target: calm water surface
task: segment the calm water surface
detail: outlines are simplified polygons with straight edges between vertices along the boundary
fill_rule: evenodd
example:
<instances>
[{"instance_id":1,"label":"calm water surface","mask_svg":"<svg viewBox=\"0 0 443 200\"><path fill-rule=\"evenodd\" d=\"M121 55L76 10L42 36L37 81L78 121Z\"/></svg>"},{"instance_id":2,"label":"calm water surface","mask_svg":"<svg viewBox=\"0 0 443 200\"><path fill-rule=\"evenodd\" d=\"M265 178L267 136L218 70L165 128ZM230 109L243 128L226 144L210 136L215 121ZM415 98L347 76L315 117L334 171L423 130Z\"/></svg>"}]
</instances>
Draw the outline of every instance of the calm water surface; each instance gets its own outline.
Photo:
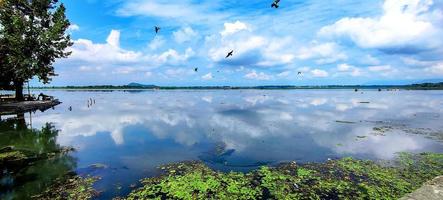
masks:
<instances>
[{"instance_id":1,"label":"calm water surface","mask_svg":"<svg viewBox=\"0 0 443 200\"><path fill-rule=\"evenodd\" d=\"M322 162L326 160L349 156L365 159L391 159L395 157L396 152L443 152L443 125L442 121L443 109L443 91L365 91L361 93L348 90L226 90L194 91L179 90L170 91L42 91L60 99L63 103L54 109L23 115L28 128L40 129L50 123L57 131L45 144L45 149L54 146L72 146L78 150L67 156L51 161L43 161L23 172L19 181L17 177L2 178L0 184L7 185L13 182L21 182L13 187L2 187L0 198L10 199L30 195L44 188L50 180L70 170L83 175L95 175L103 177L94 187L103 192L100 198L107 199L120 195L126 195L130 190L129 186L138 182L140 178L158 175L158 165L187 160L201 160L214 169L225 171L250 171L262 165L274 165L284 161L311 162ZM5 134L4 128L0 132L0 145L7 145L18 138ZM92 168L91 164L105 164L105 168ZM89 107L87 101L91 97L96 103ZM41 142L41 138L31 136L29 140ZM373 127L382 127L385 132L376 132ZM16 116L2 116L3 121L8 118ZM71 105L73 110L67 110Z\"/></svg>"}]
</instances>

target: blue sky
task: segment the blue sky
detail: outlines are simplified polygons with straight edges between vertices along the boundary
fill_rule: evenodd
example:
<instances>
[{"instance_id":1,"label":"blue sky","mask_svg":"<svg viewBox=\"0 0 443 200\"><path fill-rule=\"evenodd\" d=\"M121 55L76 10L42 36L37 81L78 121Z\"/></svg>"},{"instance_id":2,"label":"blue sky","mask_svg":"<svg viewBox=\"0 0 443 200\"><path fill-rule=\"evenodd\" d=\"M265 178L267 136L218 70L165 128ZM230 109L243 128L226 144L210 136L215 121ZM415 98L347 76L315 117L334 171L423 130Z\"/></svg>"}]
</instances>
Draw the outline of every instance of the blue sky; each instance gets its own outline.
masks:
<instances>
[{"instance_id":1,"label":"blue sky","mask_svg":"<svg viewBox=\"0 0 443 200\"><path fill-rule=\"evenodd\" d=\"M52 85L87 85L108 84L121 85L133 82L161 85L306 85L341 84L401 83L414 82L419 80L443 79L443 0L377 0L365 1L337 0L333 1L315 0L282 0L278 9L270 8L271 0L243 1L209 0L64 0L68 17L72 24L69 31L75 44L69 50L73 52L69 58L58 60L55 65L58 76L53 79ZM233 49L235 54L226 60L226 54ZM161 26L159 34L155 35L154 26ZM199 68L198 72L194 72L195 67Z\"/></svg>"}]
</instances>

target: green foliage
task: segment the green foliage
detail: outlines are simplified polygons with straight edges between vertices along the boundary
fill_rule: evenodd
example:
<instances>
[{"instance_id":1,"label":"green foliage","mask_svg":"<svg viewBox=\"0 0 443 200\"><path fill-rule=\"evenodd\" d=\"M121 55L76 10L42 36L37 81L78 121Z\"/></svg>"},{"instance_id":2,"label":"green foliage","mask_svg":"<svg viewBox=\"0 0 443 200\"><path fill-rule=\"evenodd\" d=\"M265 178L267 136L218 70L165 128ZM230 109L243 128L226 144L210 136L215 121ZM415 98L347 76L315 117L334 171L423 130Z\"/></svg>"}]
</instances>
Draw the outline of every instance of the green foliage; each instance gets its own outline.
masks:
<instances>
[{"instance_id":1,"label":"green foliage","mask_svg":"<svg viewBox=\"0 0 443 200\"><path fill-rule=\"evenodd\" d=\"M402 153L395 162L382 164L371 161L357 160L350 158L345 158L324 163L313 163L300 166L293 163L284 164L277 167L263 167L253 172L247 174L237 173L222 173L211 170L201 163L195 162L182 163L161 167L167 172L164 176L142 180L143 187L132 192L126 199L397 199L418 188L425 182L443 173L443 154L427 153L417 155Z\"/></svg>"},{"instance_id":2,"label":"green foliage","mask_svg":"<svg viewBox=\"0 0 443 200\"><path fill-rule=\"evenodd\" d=\"M44 83L48 83L55 74L53 64L57 58L62 58L67 57L71 53L64 50L72 44L69 35L65 33L70 24L65 15L66 10L63 4L59 4L57 0L4 0L0 9L0 80L2 80L2 85L7 85L13 82L16 89L22 89L23 82L36 76Z\"/></svg>"}]
</instances>

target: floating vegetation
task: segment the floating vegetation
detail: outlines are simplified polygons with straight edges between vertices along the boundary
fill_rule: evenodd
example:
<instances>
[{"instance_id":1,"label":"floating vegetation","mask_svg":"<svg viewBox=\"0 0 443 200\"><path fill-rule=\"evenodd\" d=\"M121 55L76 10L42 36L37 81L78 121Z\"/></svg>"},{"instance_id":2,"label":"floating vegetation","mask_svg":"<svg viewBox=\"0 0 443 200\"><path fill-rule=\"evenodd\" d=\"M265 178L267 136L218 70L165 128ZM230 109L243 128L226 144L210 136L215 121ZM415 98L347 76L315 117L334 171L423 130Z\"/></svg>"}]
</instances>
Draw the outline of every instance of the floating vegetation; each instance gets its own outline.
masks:
<instances>
[{"instance_id":1,"label":"floating vegetation","mask_svg":"<svg viewBox=\"0 0 443 200\"><path fill-rule=\"evenodd\" d=\"M443 141L443 131L435 131L431 129L427 128L414 128L416 129L409 128L405 129L404 128L403 131L410 134L419 135L423 135L431 139L437 140L439 141Z\"/></svg>"},{"instance_id":2,"label":"floating vegetation","mask_svg":"<svg viewBox=\"0 0 443 200\"><path fill-rule=\"evenodd\" d=\"M4 148L0 151L0 169L7 169L12 172L18 172L23 168L28 166L32 163L40 160L49 159L62 155L64 155L75 150L70 147L65 148L63 147L59 149L49 152L42 153L34 151L22 149L18 149L12 146Z\"/></svg>"},{"instance_id":3,"label":"floating vegetation","mask_svg":"<svg viewBox=\"0 0 443 200\"><path fill-rule=\"evenodd\" d=\"M97 164L93 164L89 166L89 168L94 169L107 169L108 167L109 166L101 163L95 163Z\"/></svg>"},{"instance_id":4,"label":"floating vegetation","mask_svg":"<svg viewBox=\"0 0 443 200\"><path fill-rule=\"evenodd\" d=\"M148 199L153 198L172 199L205 199L209 198L222 199L230 198L235 199L253 199L261 195L260 182L254 180L252 174L246 174L233 172L225 174L220 172L213 171L203 164L199 162L185 162L176 164L163 166L161 169L165 170L168 173L164 176L156 178L152 178L143 180L144 187L136 190L129 195L127 199Z\"/></svg>"},{"instance_id":5,"label":"floating vegetation","mask_svg":"<svg viewBox=\"0 0 443 200\"><path fill-rule=\"evenodd\" d=\"M370 161L347 158L327 161L326 163L314 163L298 165L294 162L280 165L276 167L262 167L255 171L246 174L233 172L223 173L212 170L200 162L186 162L168 165L161 167L166 173L159 177L149 178L142 180L143 187L135 190L125 198L129 200L138 199L268 199L397 199L417 189L424 183L443 173L443 154L427 153L417 154L401 153L396 160L388 163L378 163Z\"/></svg>"},{"instance_id":6,"label":"floating vegetation","mask_svg":"<svg viewBox=\"0 0 443 200\"><path fill-rule=\"evenodd\" d=\"M393 130L394 129L390 126L382 126L380 127L374 127L373 129L373 133L371 134L378 136L385 136L385 133Z\"/></svg>"},{"instance_id":7,"label":"floating vegetation","mask_svg":"<svg viewBox=\"0 0 443 200\"><path fill-rule=\"evenodd\" d=\"M44 200L59 200L66 199L75 200L79 200L92 199L100 194L92 188L93 184L99 179L96 177L88 177L84 178L79 176L73 176L64 180L57 180L51 187L41 194L32 197L33 199Z\"/></svg>"},{"instance_id":8,"label":"floating vegetation","mask_svg":"<svg viewBox=\"0 0 443 200\"><path fill-rule=\"evenodd\" d=\"M428 137L428 138L440 141L443 141L443 131L439 131L433 130L429 128L412 128L408 127L405 125L395 125L397 126L391 125L386 125L384 126L374 127L373 129L373 133L371 134L376 135L385 136L387 132L390 132L394 130L399 130L408 134L421 135Z\"/></svg>"}]
</instances>

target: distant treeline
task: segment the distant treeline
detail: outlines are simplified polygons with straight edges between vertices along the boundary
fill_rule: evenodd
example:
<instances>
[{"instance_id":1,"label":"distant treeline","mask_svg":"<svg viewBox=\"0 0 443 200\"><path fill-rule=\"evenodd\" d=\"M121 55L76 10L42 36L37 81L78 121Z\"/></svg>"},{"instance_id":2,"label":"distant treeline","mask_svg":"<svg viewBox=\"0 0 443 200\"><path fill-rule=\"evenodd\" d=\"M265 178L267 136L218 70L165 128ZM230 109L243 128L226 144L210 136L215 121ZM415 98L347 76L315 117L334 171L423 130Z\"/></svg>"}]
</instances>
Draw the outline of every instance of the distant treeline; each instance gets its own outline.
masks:
<instances>
[{"instance_id":1,"label":"distant treeline","mask_svg":"<svg viewBox=\"0 0 443 200\"><path fill-rule=\"evenodd\" d=\"M424 90L431 89L435 89L442 90L443 88L443 82L439 82L441 83L426 83L418 84L414 84L407 86L406 85L406 89L416 89L420 90L420 89Z\"/></svg>"},{"instance_id":2,"label":"distant treeline","mask_svg":"<svg viewBox=\"0 0 443 200\"><path fill-rule=\"evenodd\" d=\"M161 86L151 85L133 84L118 86L108 85L86 86L79 86L49 87L34 87L34 89L57 89L80 90L126 90L149 89L169 90L184 89L207 90L224 90L247 89L262 89L266 90L275 89L275 90L282 89L396 89L419 90L443 90L443 82L438 83L428 83L405 85L337 85L315 86L298 86L286 85L264 86L243 86L239 87L235 86Z\"/></svg>"}]
</instances>

